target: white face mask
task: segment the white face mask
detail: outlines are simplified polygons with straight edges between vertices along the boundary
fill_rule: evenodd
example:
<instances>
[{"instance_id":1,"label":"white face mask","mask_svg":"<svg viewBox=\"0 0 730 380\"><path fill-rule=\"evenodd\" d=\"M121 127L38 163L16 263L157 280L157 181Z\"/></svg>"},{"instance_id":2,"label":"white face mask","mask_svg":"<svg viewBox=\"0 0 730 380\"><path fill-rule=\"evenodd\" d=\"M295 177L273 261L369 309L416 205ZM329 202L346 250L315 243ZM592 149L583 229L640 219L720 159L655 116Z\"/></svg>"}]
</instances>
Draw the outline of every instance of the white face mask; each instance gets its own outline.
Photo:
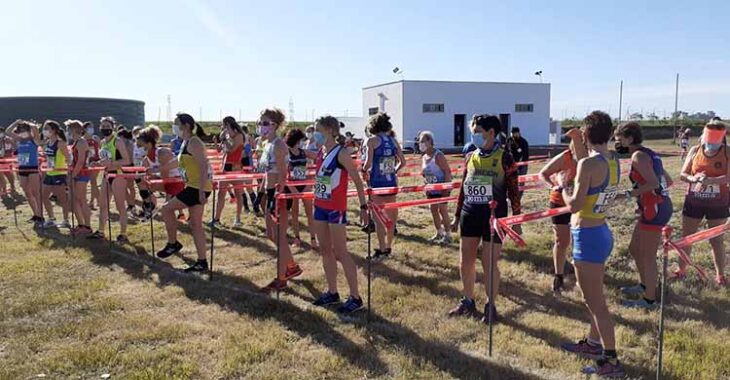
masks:
<instances>
[{"instance_id":1,"label":"white face mask","mask_svg":"<svg viewBox=\"0 0 730 380\"><path fill-rule=\"evenodd\" d=\"M310 139L311 140L313 136L313 133L312 132L308 132L304 135L306 135L307 139Z\"/></svg>"},{"instance_id":2,"label":"white face mask","mask_svg":"<svg viewBox=\"0 0 730 380\"><path fill-rule=\"evenodd\" d=\"M94 128L87 128L86 131L87 134L92 135L94 134Z\"/></svg>"},{"instance_id":3,"label":"white face mask","mask_svg":"<svg viewBox=\"0 0 730 380\"><path fill-rule=\"evenodd\" d=\"M421 152L425 152L427 149L427 144L422 142L419 143L419 148Z\"/></svg>"},{"instance_id":4,"label":"white face mask","mask_svg":"<svg viewBox=\"0 0 730 380\"><path fill-rule=\"evenodd\" d=\"M175 136L180 137L181 137L181 135L180 126L175 124L172 127L173 132Z\"/></svg>"},{"instance_id":5,"label":"white face mask","mask_svg":"<svg viewBox=\"0 0 730 380\"><path fill-rule=\"evenodd\" d=\"M43 135L45 139L49 139L51 136L51 132L48 130L43 130Z\"/></svg>"}]
</instances>

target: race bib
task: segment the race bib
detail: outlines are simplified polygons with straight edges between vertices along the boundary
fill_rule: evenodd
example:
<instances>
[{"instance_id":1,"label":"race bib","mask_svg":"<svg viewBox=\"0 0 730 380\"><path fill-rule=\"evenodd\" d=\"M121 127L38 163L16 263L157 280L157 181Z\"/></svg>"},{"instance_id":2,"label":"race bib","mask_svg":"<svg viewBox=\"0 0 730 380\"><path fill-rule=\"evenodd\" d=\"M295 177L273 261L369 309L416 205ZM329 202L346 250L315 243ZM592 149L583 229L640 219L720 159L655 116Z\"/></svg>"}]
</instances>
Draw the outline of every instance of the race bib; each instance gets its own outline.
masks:
<instances>
[{"instance_id":1,"label":"race bib","mask_svg":"<svg viewBox=\"0 0 730 380\"><path fill-rule=\"evenodd\" d=\"M99 156L101 160L110 160L112 156L110 151L107 149L101 149L99 152Z\"/></svg>"},{"instance_id":2,"label":"race bib","mask_svg":"<svg viewBox=\"0 0 730 380\"><path fill-rule=\"evenodd\" d=\"M488 204L493 198L493 176L477 175L475 176L468 176L465 182L464 181L465 202L469 204L480 204L478 205Z\"/></svg>"},{"instance_id":3,"label":"race bib","mask_svg":"<svg viewBox=\"0 0 730 380\"><path fill-rule=\"evenodd\" d=\"M55 157L49 157L46 162L46 165L48 169L54 169L55 167Z\"/></svg>"},{"instance_id":4,"label":"race bib","mask_svg":"<svg viewBox=\"0 0 730 380\"><path fill-rule=\"evenodd\" d=\"M17 159L20 166L28 166L30 163L30 154L28 153L22 153L18 155Z\"/></svg>"},{"instance_id":5,"label":"race bib","mask_svg":"<svg viewBox=\"0 0 730 380\"><path fill-rule=\"evenodd\" d=\"M327 176L318 176L314 186L314 190L315 198L324 200L328 200L332 198L332 190L331 177Z\"/></svg>"},{"instance_id":6,"label":"race bib","mask_svg":"<svg viewBox=\"0 0 730 380\"><path fill-rule=\"evenodd\" d=\"M431 184L438 183L438 179L436 176L432 175L424 175L425 180L426 184Z\"/></svg>"},{"instance_id":7,"label":"race bib","mask_svg":"<svg viewBox=\"0 0 730 380\"><path fill-rule=\"evenodd\" d=\"M720 184L713 184L703 185L698 183L693 185L692 190L693 194L696 198L711 199L719 197L720 193Z\"/></svg>"},{"instance_id":8,"label":"race bib","mask_svg":"<svg viewBox=\"0 0 730 380\"><path fill-rule=\"evenodd\" d=\"M660 191L662 196L669 196L668 189L669 188L668 184L666 180L666 177L662 175L661 177L660 175Z\"/></svg>"},{"instance_id":9,"label":"race bib","mask_svg":"<svg viewBox=\"0 0 730 380\"><path fill-rule=\"evenodd\" d=\"M186 170L183 168L179 168L179 172L180 176L181 177L183 181L187 183L188 181Z\"/></svg>"},{"instance_id":10,"label":"race bib","mask_svg":"<svg viewBox=\"0 0 730 380\"><path fill-rule=\"evenodd\" d=\"M395 174L395 168L396 162L395 157L382 157L379 165L380 173L384 175L391 175Z\"/></svg>"},{"instance_id":11,"label":"race bib","mask_svg":"<svg viewBox=\"0 0 730 380\"><path fill-rule=\"evenodd\" d=\"M593 214L603 214L610 205L615 199L618 193L617 188L612 186L609 186L603 191L598 194L597 200L593 208Z\"/></svg>"},{"instance_id":12,"label":"race bib","mask_svg":"<svg viewBox=\"0 0 730 380\"><path fill-rule=\"evenodd\" d=\"M290 175L291 175L292 180L298 181L305 180L306 178L306 166L294 166L292 170Z\"/></svg>"}]
</instances>

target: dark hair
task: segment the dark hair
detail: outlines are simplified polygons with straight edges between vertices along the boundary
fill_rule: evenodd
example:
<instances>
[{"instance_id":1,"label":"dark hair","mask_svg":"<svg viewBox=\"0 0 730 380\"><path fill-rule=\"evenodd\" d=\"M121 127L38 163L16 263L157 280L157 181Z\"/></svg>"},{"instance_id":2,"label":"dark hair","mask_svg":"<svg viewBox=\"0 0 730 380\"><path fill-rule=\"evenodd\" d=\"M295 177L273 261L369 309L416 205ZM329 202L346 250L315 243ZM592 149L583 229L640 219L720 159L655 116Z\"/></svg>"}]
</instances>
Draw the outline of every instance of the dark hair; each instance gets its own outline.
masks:
<instances>
[{"instance_id":1,"label":"dark hair","mask_svg":"<svg viewBox=\"0 0 730 380\"><path fill-rule=\"evenodd\" d=\"M249 125L244 124L244 125L240 127L242 133L247 134L249 133L248 126Z\"/></svg>"},{"instance_id":2,"label":"dark hair","mask_svg":"<svg viewBox=\"0 0 730 380\"><path fill-rule=\"evenodd\" d=\"M202 126L196 122L192 116L188 114L184 113L177 113L176 117L182 125L187 125L191 127L192 134L202 139L206 136L205 132Z\"/></svg>"},{"instance_id":3,"label":"dark hair","mask_svg":"<svg viewBox=\"0 0 730 380\"><path fill-rule=\"evenodd\" d=\"M271 109L266 109L261 112L259 119L266 117L266 118L270 120L279 127L285 126L285 116L281 110L277 108Z\"/></svg>"},{"instance_id":4,"label":"dark hair","mask_svg":"<svg viewBox=\"0 0 730 380\"><path fill-rule=\"evenodd\" d=\"M159 128L151 125L142 129L139 133L137 139L145 143L151 143L153 146L156 145L160 138L161 132Z\"/></svg>"},{"instance_id":5,"label":"dark hair","mask_svg":"<svg viewBox=\"0 0 730 380\"><path fill-rule=\"evenodd\" d=\"M381 133L386 133L392 130L392 125L390 121L390 116L385 113L378 113L370 118L368 122L367 127L370 133L374 135Z\"/></svg>"},{"instance_id":6,"label":"dark hair","mask_svg":"<svg viewBox=\"0 0 730 380\"><path fill-rule=\"evenodd\" d=\"M315 125L320 125L325 128L332 132L333 137L339 136L340 132L340 123L335 117L331 116L324 116L319 118L315 121Z\"/></svg>"},{"instance_id":7,"label":"dark hair","mask_svg":"<svg viewBox=\"0 0 730 380\"><path fill-rule=\"evenodd\" d=\"M473 116L472 123L481 128L486 132L490 130L494 130L495 135L499 134L502 130L502 125L500 119L496 116L488 114L478 114Z\"/></svg>"},{"instance_id":8,"label":"dark hair","mask_svg":"<svg viewBox=\"0 0 730 380\"><path fill-rule=\"evenodd\" d=\"M618 126L616 133L621 136L626 138L631 137L633 142L633 144L637 145L643 143L643 136L642 129L639 123L631 121L633 122L624 123Z\"/></svg>"},{"instance_id":9,"label":"dark hair","mask_svg":"<svg viewBox=\"0 0 730 380\"><path fill-rule=\"evenodd\" d=\"M511 129L511 133L516 133L514 132L520 133L520 129L518 127L514 127Z\"/></svg>"},{"instance_id":10,"label":"dark hair","mask_svg":"<svg viewBox=\"0 0 730 380\"><path fill-rule=\"evenodd\" d=\"M286 133L285 138L286 145L290 147L291 148L295 147L301 140L306 138L305 134L299 129L291 129Z\"/></svg>"},{"instance_id":11,"label":"dark hair","mask_svg":"<svg viewBox=\"0 0 730 380\"><path fill-rule=\"evenodd\" d=\"M93 122L89 121L85 121L84 123L83 121L83 126L85 129L89 127L90 125L93 129L94 127L94 126Z\"/></svg>"},{"instance_id":12,"label":"dark hair","mask_svg":"<svg viewBox=\"0 0 730 380\"><path fill-rule=\"evenodd\" d=\"M48 127L56 133L59 139L65 142L67 141L65 134L65 132L61 128L59 123L53 120L46 120L43 125L43 128Z\"/></svg>"},{"instance_id":13,"label":"dark hair","mask_svg":"<svg viewBox=\"0 0 730 380\"><path fill-rule=\"evenodd\" d=\"M595 145L606 144L611 138L613 134L613 126L611 117L606 113L602 111L593 111L583 119L585 126L587 141Z\"/></svg>"},{"instance_id":14,"label":"dark hair","mask_svg":"<svg viewBox=\"0 0 730 380\"><path fill-rule=\"evenodd\" d=\"M132 140L133 139L133 135L132 132L126 129L119 129L117 132L117 136L128 140Z\"/></svg>"},{"instance_id":15,"label":"dark hair","mask_svg":"<svg viewBox=\"0 0 730 380\"><path fill-rule=\"evenodd\" d=\"M233 116L227 116L223 118L223 123L231 128L238 133L241 134L243 133L241 129L241 128Z\"/></svg>"}]
</instances>

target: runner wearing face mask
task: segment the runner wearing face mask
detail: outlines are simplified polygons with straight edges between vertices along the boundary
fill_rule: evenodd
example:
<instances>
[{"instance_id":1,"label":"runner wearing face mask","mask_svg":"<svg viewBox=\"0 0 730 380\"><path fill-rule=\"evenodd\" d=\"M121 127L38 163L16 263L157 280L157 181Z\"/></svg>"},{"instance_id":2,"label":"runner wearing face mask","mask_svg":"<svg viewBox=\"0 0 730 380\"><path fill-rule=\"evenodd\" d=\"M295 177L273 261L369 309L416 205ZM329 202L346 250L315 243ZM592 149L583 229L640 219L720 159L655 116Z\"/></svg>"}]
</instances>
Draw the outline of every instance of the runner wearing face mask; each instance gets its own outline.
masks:
<instances>
[{"instance_id":1,"label":"runner wearing face mask","mask_svg":"<svg viewBox=\"0 0 730 380\"><path fill-rule=\"evenodd\" d=\"M371 117L368 124L372 137L367 140L367 152L366 159L363 165L363 169L367 174L369 184L372 189L396 187L398 183L397 174L406 162L400 146L396 139L391 136L393 127L387 114L380 113ZM393 242L395 233L394 229L397 218L397 210L385 210L390 219L394 221L393 227L387 228L378 220L374 223L378 241L378 249L376 249L372 259L376 262L383 261L391 255ZM396 199L396 195L380 195L372 197L373 202L378 204L393 203Z\"/></svg>"},{"instance_id":2,"label":"runner wearing face mask","mask_svg":"<svg viewBox=\"0 0 730 380\"><path fill-rule=\"evenodd\" d=\"M451 183L452 180L451 171L445 156L441 151L435 148L432 132L424 131L418 137L418 142L420 151L423 155L422 160L422 174L427 185L439 183ZM429 241L441 244L447 244L451 243L450 230L450 220L448 212L448 203L430 205L430 208L433 220L437 233ZM429 199L448 197L451 193L450 190L427 191L425 196Z\"/></svg>"},{"instance_id":3,"label":"runner wearing face mask","mask_svg":"<svg viewBox=\"0 0 730 380\"><path fill-rule=\"evenodd\" d=\"M478 148L467 156L460 193L452 226L453 231L459 230L461 238L460 246L461 256L460 271L463 288L463 296L458 305L449 311L449 316L474 315L476 308L474 290L476 279L476 261L481 245L481 257L487 298L491 292L497 298L500 281L500 273L498 265L502 242L498 235L494 235L493 256L490 250L489 243L492 238L490 226L491 211L488 203L493 200L497 202L497 206L494 210L496 218L506 217L508 212L507 201L509 197L514 215L520 214L521 208L518 186L518 174L513 158L496 140L502 126L498 116L486 115L475 115L471 123L472 143ZM487 301L482 322L489 323L488 315L492 315L494 321L498 318L494 299ZM490 259L493 265L493 275L490 279L489 270Z\"/></svg>"},{"instance_id":4,"label":"runner wearing face mask","mask_svg":"<svg viewBox=\"0 0 730 380\"><path fill-rule=\"evenodd\" d=\"M84 133L83 137L86 141L89 149L87 164L90 166L94 166L100 159L99 155L100 143L99 137L95 135L95 129L93 123L89 121L84 123ZM101 173L97 171L89 172L90 177L89 182L91 196L89 202L89 207L91 211L96 210L96 205L99 200L99 189L98 180L101 175Z\"/></svg>"},{"instance_id":5,"label":"runner wearing face mask","mask_svg":"<svg viewBox=\"0 0 730 380\"><path fill-rule=\"evenodd\" d=\"M7 136L13 140L17 146L17 150L18 174L21 186L32 210L33 216L27 221L38 227L42 227L45 221L42 215L42 210L40 189L41 185L39 170L39 163L38 146L42 144L42 140L38 130L38 125L33 123L21 120L17 120L9 126L6 132Z\"/></svg>"},{"instance_id":6,"label":"runner wearing face mask","mask_svg":"<svg viewBox=\"0 0 730 380\"><path fill-rule=\"evenodd\" d=\"M0 127L0 158L8 159L13 157L13 154L15 149L14 144L12 139L5 134L6 130L4 127ZM1 194L16 194L14 173L12 171L8 171L0 174L0 188Z\"/></svg>"},{"instance_id":7,"label":"runner wearing face mask","mask_svg":"<svg viewBox=\"0 0 730 380\"><path fill-rule=\"evenodd\" d=\"M44 123L43 132L45 144L46 168L50 170L46 172L43 181L43 187L41 198L49 218L45 221L44 228L56 227L65 228L71 228L68 220L69 210L66 191L68 170L67 165L71 160L67 147L67 141L66 136L59 123L53 120L49 120ZM59 224L56 224L53 204L49 198L51 195L55 196L58 200L62 208L63 221Z\"/></svg>"},{"instance_id":8,"label":"runner wearing face mask","mask_svg":"<svg viewBox=\"0 0 730 380\"><path fill-rule=\"evenodd\" d=\"M728 191L728 184L730 177L729 153L725 137L727 129L724 123L717 121L712 121L705 125L700 145L691 148L684 163L680 178L684 182L688 183L687 191L682 212L683 216L682 223L683 235L686 236L696 232L703 219L707 220L708 229L725 223L730 215L728 208L730 204L730 195ZM725 257L723 235L710 239L716 272L716 284L725 285L727 281L724 275ZM686 263L680 260L678 269L672 276L676 279L683 279L686 275ZM691 247L685 247L685 252L691 255Z\"/></svg>"},{"instance_id":9,"label":"runner wearing face mask","mask_svg":"<svg viewBox=\"0 0 730 380\"><path fill-rule=\"evenodd\" d=\"M634 259L639 273L640 281L637 285L623 288L622 293L626 295L639 295L644 297L638 300L627 300L623 302L624 306L637 308L652 309L656 307L655 303L657 283L657 274L656 255L661 239L662 228L668 224L673 212L672 202L667 190L673 182L664 169L662 161L658 154L642 145L643 137L641 126L634 121L618 126L615 136L616 144L616 151L620 154L631 153L631 166L630 179L634 188L626 194L637 199L637 213L641 216L635 226L629 247L629 252Z\"/></svg>"}]
</instances>

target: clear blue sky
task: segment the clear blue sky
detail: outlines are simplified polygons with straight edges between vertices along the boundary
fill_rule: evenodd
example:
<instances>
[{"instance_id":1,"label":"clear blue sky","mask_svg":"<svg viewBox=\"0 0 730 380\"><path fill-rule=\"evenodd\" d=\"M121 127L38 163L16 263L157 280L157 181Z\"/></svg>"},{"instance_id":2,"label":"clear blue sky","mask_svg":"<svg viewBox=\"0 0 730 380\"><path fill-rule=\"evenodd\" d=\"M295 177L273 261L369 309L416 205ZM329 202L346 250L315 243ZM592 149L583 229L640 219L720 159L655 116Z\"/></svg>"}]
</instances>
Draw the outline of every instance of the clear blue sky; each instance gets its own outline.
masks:
<instances>
[{"instance_id":1,"label":"clear blue sky","mask_svg":"<svg viewBox=\"0 0 730 380\"><path fill-rule=\"evenodd\" d=\"M403 67L406 79L497 81L536 81L535 70L544 70L544 80L552 84L552 117L582 115L589 109L603 109L617 115L619 80L625 80L624 109L670 115L673 108L674 75L680 72L680 109L691 111L714 110L726 118L730 116L730 24L730 1L613 1L595 2L573 1L283 1L181 0L177 1L28 0L4 2L0 16L0 39L4 54L0 66L0 96L41 95L118 97L145 100L148 120L156 120L160 106L165 117L166 94L171 94L173 112L185 110L197 117L202 106L204 120L217 119L220 112L251 120L261 108L275 104L288 112L290 96L293 100L296 120L312 114L361 113L361 87L398 79L391 71L394 66Z\"/></svg>"}]
</instances>

